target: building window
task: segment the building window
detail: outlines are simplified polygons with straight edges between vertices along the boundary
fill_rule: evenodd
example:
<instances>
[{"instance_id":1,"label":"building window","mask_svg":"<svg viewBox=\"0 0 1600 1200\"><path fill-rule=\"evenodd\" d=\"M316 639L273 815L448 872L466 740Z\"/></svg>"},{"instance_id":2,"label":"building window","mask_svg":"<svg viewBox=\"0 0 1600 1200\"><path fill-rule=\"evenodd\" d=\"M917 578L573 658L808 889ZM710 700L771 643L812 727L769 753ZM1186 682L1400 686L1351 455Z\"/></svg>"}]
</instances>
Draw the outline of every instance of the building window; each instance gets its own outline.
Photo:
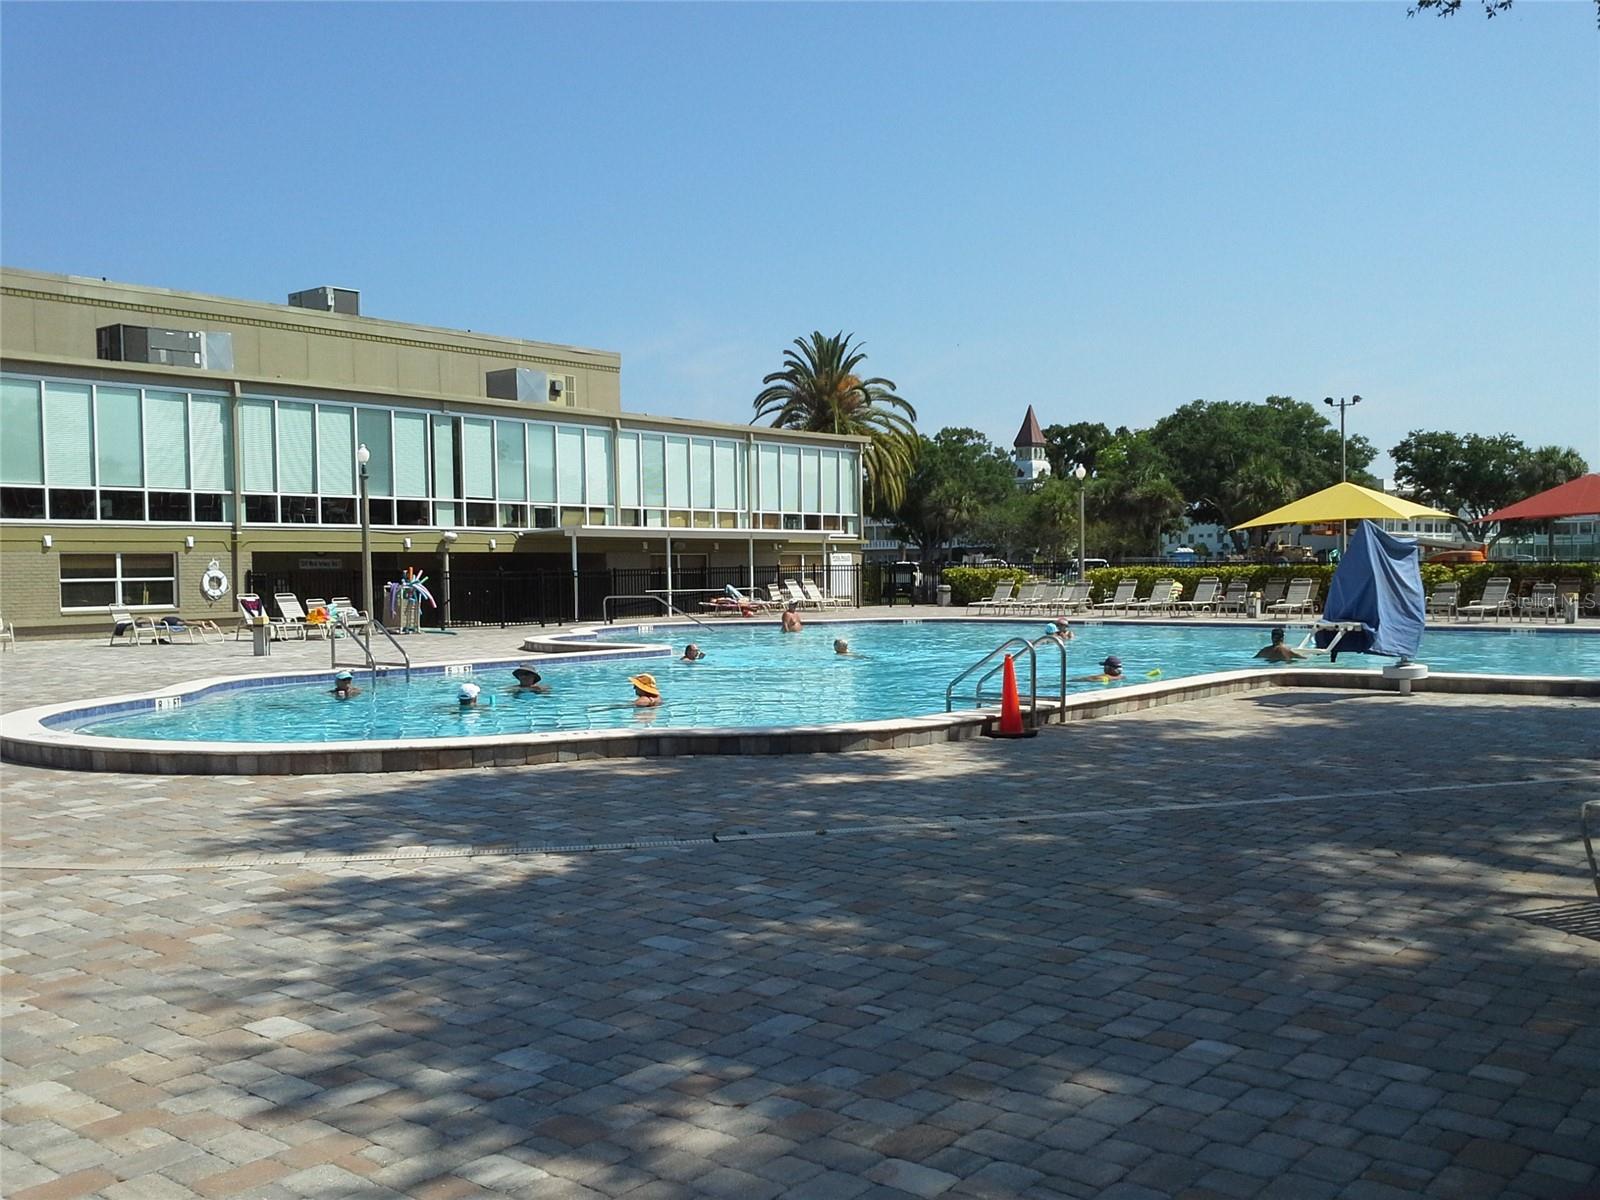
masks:
<instances>
[{"instance_id":1,"label":"building window","mask_svg":"<svg viewBox=\"0 0 1600 1200\"><path fill-rule=\"evenodd\" d=\"M63 611L101 610L111 606L132 608L173 607L176 602L176 556L172 554L64 554L60 556L61 607Z\"/></svg>"}]
</instances>

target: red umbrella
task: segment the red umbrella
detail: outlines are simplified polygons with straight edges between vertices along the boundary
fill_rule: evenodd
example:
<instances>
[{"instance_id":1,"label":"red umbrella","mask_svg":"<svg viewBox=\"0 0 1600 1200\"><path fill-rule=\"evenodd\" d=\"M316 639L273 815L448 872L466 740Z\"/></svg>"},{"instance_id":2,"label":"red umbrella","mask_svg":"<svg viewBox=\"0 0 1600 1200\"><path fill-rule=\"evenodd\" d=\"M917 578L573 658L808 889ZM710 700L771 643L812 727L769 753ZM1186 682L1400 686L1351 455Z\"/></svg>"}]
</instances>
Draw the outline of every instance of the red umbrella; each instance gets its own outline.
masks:
<instances>
[{"instance_id":1,"label":"red umbrella","mask_svg":"<svg viewBox=\"0 0 1600 1200\"><path fill-rule=\"evenodd\" d=\"M1600 474L1591 473L1534 495L1487 515L1484 521L1545 520L1575 516L1600 515Z\"/></svg>"}]
</instances>

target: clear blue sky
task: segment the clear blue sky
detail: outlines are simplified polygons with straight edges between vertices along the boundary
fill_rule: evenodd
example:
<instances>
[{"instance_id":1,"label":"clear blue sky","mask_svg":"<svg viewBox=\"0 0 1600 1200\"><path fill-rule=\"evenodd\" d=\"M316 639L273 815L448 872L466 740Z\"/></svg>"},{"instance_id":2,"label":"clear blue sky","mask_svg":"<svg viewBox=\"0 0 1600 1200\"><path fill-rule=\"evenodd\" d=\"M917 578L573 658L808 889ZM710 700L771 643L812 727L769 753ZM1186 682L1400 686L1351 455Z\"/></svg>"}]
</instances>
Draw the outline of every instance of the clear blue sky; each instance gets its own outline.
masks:
<instances>
[{"instance_id":1,"label":"clear blue sky","mask_svg":"<svg viewBox=\"0 0 1600 1200\"><path fill-rule=\"evenodd\" d=\"M1405 0L1356 4L770 5L5 4L3 16L3 260L10 265L280 302L289 291L325 283L361 288L367 314L621 351L626 409L740 422L791 338L817 328L862 336L874 368L917 405L925 429L969 423L1008 446L1030 401L1044 421L1147 425L1188 400L1363 394L1349 426L1385 450L1412 428L1514 433L1533 444L1574 444L1600 470L1600 41L1593 4L1522 0L1505 17L1405 18Z\"/></svg>"}]
</instances>

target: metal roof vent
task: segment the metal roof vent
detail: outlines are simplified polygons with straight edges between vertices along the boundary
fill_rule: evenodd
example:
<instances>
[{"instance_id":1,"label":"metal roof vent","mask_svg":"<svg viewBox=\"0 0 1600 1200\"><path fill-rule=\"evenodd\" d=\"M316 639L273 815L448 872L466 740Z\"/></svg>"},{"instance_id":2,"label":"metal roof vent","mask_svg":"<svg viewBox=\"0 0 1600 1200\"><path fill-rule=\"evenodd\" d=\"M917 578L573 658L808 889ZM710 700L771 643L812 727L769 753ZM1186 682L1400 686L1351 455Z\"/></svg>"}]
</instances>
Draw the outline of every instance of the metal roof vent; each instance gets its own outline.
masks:
<instances>
[{"instance_id":1,"label":"metal roof vent","mask_svg":"<svg viewBox=\"0 0 1600 1200\"><path fill-rule=\"evenodd\" d=\"M360 315L360 294L358 290L324 286L291 293L286 302L291 306L327 312L332 312L349 315Z\"/></svg>"}]
</instances>

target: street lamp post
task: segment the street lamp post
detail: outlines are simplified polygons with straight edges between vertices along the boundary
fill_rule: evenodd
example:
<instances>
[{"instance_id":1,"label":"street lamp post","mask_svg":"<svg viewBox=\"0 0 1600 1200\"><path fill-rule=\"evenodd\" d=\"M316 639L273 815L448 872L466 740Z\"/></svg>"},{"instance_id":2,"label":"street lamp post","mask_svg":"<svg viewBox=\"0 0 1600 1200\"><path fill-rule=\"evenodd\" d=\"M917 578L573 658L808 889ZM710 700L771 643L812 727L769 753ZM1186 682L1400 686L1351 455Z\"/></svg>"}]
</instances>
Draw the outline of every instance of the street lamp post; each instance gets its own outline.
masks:
<instances>
[{"instance_id":1,"label":"street lamp post","mask_svg":"<svg viewBox=\"0 0 1600 1200\"><path fill-rule=\"evenodd\" d=\"M364 443L357 448L356 456L358 464L362 567L365 611L370 621L377 621L374 601L375 593L371 558L370 537L369 475L368 468L371 453Z\"/></svg>"},{"instance_id":2,"label":"street lamp post","mask_svg":"<svg viewBox=\"0 0 1600 1200\"><path fill-rule=\"evenodd\" d=\"M1346 419L1346 409L1360 403L1363 398L1358 395L1352 395L1348 400L1341 397L1337 401L1331 397L1324 397L1325 405L1338 408L1340 420L1341 460L1341 483L1347 482L1346 439L1345 425ZM1341 525L1340 552L1342 556L1347 547L1348 522L1342 520Z\"/></svg>"},{"instance_id":3,"label":"street lamp post","mask_svg":"<svg viewBox=\"0 0 1600 1200\"><path fill-rule=\"evenodd\" d=\"M1082 582L1084 575L1086 529L1085 512L1085 500L1087 469L1081 462L1073 468L1072 473L1079 483L1079 517L1080 535L1078 543L1077 568L1077 579Z\"/></svg>"}]
</instances>

